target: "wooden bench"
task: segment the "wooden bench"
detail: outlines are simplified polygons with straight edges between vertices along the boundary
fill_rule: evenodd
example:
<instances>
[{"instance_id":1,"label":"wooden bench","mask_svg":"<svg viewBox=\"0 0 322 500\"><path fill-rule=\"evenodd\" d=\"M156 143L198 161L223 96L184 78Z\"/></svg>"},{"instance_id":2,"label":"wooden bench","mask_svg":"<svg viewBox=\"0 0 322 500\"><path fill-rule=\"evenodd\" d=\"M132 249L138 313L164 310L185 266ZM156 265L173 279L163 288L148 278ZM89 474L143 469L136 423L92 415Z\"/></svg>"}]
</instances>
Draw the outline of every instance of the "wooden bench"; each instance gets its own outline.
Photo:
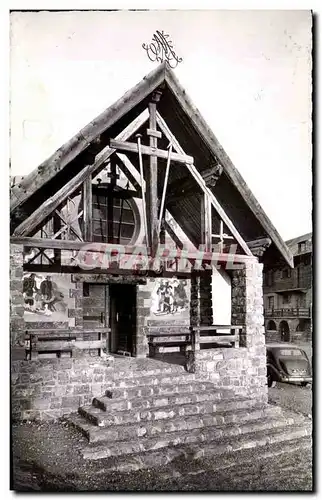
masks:
<instances>
[{"instance_id":1,"label":"wooden bench","mask_svg":"<svg viewBox=\"0 0 322 500\"><path fill-rule=\"evenodd\" d=\"M189 330L189 327L185 326L181 328L177 326L173 327L175 329L180 331L167 332L162 332L162 327L158 326L159 327L149 327L149 331L147 335L149 348L149 356L154 357L161 347L179 347L181 353L185 353L192 344L191 338L191 334ZM173 337L185 337L185 339L177 339L173 340ZM159 329L153 332L152 329Z\"/></svg>"},{"instance_id":2,"label":"wooden bench","mask_svg":"<svg viewBox=\"0 0 322 500\"><path fill-rule=\"evenodd\" d=\"M38 359L38 353L56 353L57 358L61 356L62 352L70 352L72 357L76 357L82 351L86 349L95 349L99 350L100 357L104 355L104 351L107 346L107 334L110 330L110 328L92 328L94 329L70 330L48 330L42 329L26 330L26 357L31 360ZM83 334L99 333L99 340L83 340Z\"/></svg>"}]
</instances>

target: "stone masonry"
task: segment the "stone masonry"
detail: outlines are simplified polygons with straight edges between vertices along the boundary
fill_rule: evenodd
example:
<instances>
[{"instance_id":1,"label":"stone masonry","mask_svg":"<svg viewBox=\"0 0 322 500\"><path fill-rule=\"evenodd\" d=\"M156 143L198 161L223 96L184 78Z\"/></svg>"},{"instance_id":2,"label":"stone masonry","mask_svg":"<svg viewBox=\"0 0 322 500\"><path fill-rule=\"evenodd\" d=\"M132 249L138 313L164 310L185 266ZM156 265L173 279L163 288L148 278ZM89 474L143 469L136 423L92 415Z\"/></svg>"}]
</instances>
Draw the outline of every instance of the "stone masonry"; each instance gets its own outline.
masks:
<instances>
[{"instance_id":1,"label":"stone masonry","mask_svg":"<svg viewBox=\"0 0 322 500\"><path fill-rule=\"evenodd\" d=\"M266 366L266 354L264 328L262 283L262 265L255 261L246 261L242 269L232 271L232 325L245 325L244 332L240 337L240 348L203 349L189 353L188 365L190 370L214 382L220 387L233 388L237 394L249 395L267 403ZM191 315L197 314L195 308ZM192 293L196 293L193 286Z\"/></svg>"},{"instance_id":2,"label":"stone masonry","mask_svg":"<svg viewBox=\"0 0 322 500\"><path fill-rule=\"evenodd\" d=\"M10 325L11 351L12 359L24 359L24 309L23 286L23 246L11 243L10 248Z\"/></svg>"}]
</instances>

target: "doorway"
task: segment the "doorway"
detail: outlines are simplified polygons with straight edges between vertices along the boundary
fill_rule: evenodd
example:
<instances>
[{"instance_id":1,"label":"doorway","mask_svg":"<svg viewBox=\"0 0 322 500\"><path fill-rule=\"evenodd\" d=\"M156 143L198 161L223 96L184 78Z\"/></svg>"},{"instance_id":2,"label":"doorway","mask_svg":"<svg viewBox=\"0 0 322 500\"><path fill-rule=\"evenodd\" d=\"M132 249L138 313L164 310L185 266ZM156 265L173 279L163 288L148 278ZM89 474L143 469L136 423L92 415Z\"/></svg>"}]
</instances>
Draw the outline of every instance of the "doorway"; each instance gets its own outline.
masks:
<instances>
[{"instance_id":1,"label":"doorway","mask_svg":"<svg viewBox=\"0 0 322 500\"><path fill-rule=\"evenodd\" d=\"M282 322L281 320L279 327L279 331L281 338L282 341L285 342L290 342L290 333L289 326L287 322L288 321L283 320Z\"/></svg>"},{"instance_id":2,"label":"doorway","mask_svg":"<svg viewBox=\"0 0 322 500\"><path fill-rule=\"evenodd\" d=\"M113 284L109 286L110 308L110 327L111 329L109 351L112 353L116 353L125 354L133 356L135 354L136 338L136 285L120 284Z\"/></svg>"}]
</instances>

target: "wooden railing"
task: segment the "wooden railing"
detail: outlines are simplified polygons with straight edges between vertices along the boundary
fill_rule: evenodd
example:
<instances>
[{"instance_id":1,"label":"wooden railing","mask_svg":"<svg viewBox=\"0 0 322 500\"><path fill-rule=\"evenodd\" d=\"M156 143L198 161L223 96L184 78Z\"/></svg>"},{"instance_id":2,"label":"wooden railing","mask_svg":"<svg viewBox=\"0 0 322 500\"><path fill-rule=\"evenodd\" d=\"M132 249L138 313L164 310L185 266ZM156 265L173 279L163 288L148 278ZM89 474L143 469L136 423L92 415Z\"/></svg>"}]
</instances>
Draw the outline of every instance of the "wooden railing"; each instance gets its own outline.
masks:
<instances>
[{"instance_id":1,"label":"wooden railing","mask_svg":"<svg viewBox=\"0 0 322 500\"><path fill-rule=\"evenodd\" d=\"M211 348L228 347L239 348L240 335L243 330L243 326L237 325L222 325L200 326L190 326L185 325L181 327L178 325L171 327L164 327L160 326L150 326L147 335L149 347L149 355L154 356L160 347L179 347L181 352L185 352L188 350L200 350L200 346ZM162 332L162 329L167 330Z\"/></svg>"},{"instance_id":2,"label":"wooden railing","mask_svg":"<svg viewBox=\"0 0 322 500\"><path fill-rule=\"evenodd\" d=\"M26 355L27 359L38 359L39 353L56 353L56 357L61 357L62 352L67 352L71 353L71 357L77 357L86 349L95 349L99 350L99 355L102 356L107 346L107 335L111 328L93 328L91 329L72 330L62 329L57 330L35 329L29 329L25 331L26 351ZM84 340L83 338L84 334L98 334L99 338L98 340Z\"/></svg>"},{"instance_id":3,"label":"wooden railing","mask_svg":"<svg viewBox=\"0 0 322 500\"><path fill-rule=\"evenodd\" d=\"M311 312L310 308L289 308L275 309L271 308L273 309L265 309L264 312L264 316L267 317L295 317L310 318L311 316Z\"/></svg>"},{"instance_id":4,"label":"wooden railing","mask_svg":"<svg viewBox=\"0 0 322 500\"><path fill-rule=\"evenodd\" d=\"M189 325L179 325L167 326L158 325L156 326L149 326L147 336L149 348L149 356L152 357L158 352L161 347L179 347L182 353L191 348L192 342L191 333Z\"/></svg>"},{"instance_id":5,"label":"wooden railing","mask_svg":"<svg viewBox=\"0 0 322 500\"><path fill-rule=\"evenodd\" d=\"M201 345L209 344L213 347L232 347L239 348L240 335L243 330L243 326L239 325L211 325L209 326L191 326L190 328L192 336L192 350L200 350ZM223 333L222 330L229 332L227 333ZM219 329L222 332L218 332Z\"/></svg>"}]
</instances>

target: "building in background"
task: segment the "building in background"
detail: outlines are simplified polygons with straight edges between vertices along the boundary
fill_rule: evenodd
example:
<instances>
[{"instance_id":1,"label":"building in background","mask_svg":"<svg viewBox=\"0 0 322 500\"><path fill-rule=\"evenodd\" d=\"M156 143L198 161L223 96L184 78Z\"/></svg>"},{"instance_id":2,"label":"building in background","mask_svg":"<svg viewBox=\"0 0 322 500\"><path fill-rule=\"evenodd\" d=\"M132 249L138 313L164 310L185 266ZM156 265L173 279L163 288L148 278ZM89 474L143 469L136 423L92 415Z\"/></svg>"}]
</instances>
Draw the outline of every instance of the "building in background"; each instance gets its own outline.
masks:
<instances>
[{"instance_id":1,"label":"building in background","mask_svg":"<svg viewBox=\"0 0 322 500\"><path fill-rule=\"evenodd\" d=\"M283 266L267 267L264 271L264 279L263 283L264 291L264 310L266 337L268 341L282 340L283 341L310 341L312 330L311 322L312 310L312 233L309 233L287 241L286 243L293 255L294 261L294 270L287 266Z\"/></svg>"}]
</instances>

